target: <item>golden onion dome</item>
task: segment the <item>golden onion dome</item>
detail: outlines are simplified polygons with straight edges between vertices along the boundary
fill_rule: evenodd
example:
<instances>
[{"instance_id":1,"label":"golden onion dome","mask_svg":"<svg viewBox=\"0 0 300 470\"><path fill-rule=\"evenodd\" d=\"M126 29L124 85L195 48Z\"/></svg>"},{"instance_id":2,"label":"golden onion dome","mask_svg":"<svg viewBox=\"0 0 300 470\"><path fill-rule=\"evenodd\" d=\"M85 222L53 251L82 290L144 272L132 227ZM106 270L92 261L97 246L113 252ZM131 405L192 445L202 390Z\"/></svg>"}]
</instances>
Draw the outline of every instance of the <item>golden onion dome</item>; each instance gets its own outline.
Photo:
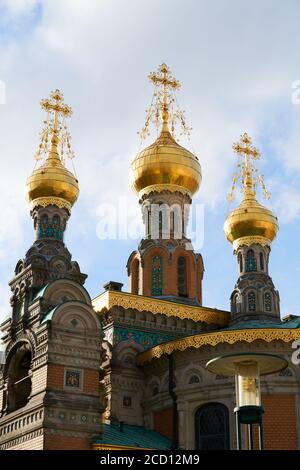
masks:
<instances>
[{"instance_id":1,"label":"golden onion dome","mask_svg":"<svg viewBox=\"0 0 300 470\"><path fill-rule=\"evenodd\" d=\"M270 245L275 238L279 229L277 217L273 213L273 212L262 205L256 200L255 191L257 182L259 182L267 199L269 196L264 183L263 176L259 174L253 162L261 157L258 149L252 145L252 141L248 134L244 133L241 137L239 142L233 143L233 150L242 160L238 162L237 172L234 176L229 200L232 200L235 189L236 180L241 179L242 191L244 195L243 199L239 206L232 211L228 216L224 225L224 231L227 238L233 245L235 250L240 246L244 245L249 246L253 244Z\"/></svg>"},{"instance_id":2,"label":"golden onion dome","mask_svg":"<svg viewBox=\"0 0 300 470\"><path fill-rule=\"evenodd\" d=\"M51 92L50 97L41 101L41 106L47 113L47 118L44 122L45 126L41 134L41 140L38 151L36 155L36 160L41 160L43 155L48 154L44 163L34 171L27 180L26 186L27 198L33 207L40 205L45 206L53 204L59 207L66 207L69 211L77 199L79 192L78 181L73 173L68 170L63 163L65 150L69 158L73 158L74 155L71 149L70 136L66 128L65 118L72 114L72 109L64 103L62 93L57 89ZM61 159L58 153L58 144L60 144ZM54 119L49 119L52 114ZM50 149L48 146L48 141L50 144Z\"/></svg>"},{"instance_id":3,"label":"golden onion dome","mask_svg":"<svg viewBox=\"0 0 300 470\"><path fill-rule=\"evenodd\" d=\"M224 232L229 242L233 243L234 249L242 245L258 244L265 245L270 244L275 238L279 229L277 217L273 213L273 212L266 208L257 201L253 193L247 195L238 207L229 214L224 225Z\"/></svg>"},{"instance_id":4,"label":"golden onion dome","mask_svg":"<svg viewBox=\"0 0 300 470\"><path fill-rule=\"evenodd\" d=\"M130 168L130 184L133 190L139 193L141 198L142 195L151 191L159 191L168 190L173 192L178 191L189 194L191 196L198 190L201 182L201 167L197 157L188 150L178 144L172 136L165 124L161 133L155 142L140 152L133 161Z\"/></svg>"},{"instance_id":5,"label":"golden onion dome","mask_svg":"<svg viewBox=\"0 0 300 470\"><path fill-rule=\"evenodd\" d=\"M78 179L64 166L59 157L55 146L53 146L45 163L35 170L27 180L26 187L27 197L32 206L41 205L48 205L52 203L70 209L78 198L79 190Z\"/></svg>"}]
</instances>

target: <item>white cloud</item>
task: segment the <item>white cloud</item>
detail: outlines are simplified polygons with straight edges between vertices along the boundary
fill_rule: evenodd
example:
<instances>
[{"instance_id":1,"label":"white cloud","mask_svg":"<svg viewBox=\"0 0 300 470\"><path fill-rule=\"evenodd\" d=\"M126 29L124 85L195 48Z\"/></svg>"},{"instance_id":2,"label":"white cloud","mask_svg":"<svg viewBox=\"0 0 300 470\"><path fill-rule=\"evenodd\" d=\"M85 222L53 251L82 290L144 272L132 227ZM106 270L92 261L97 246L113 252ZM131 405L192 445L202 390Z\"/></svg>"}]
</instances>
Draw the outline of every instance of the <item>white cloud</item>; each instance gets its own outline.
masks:
<instances>
[{"instance_id":1,"label":"white cloud","mask_svg":"<svg viewBox=\"0 0 300 470\"><path fill-rule=\"evenodd\" d=\"M4 8L12 15L22 15L30 13L36 5L40 4L40 0L0 0L0 7Z\"/></svg>"}]
</instances>

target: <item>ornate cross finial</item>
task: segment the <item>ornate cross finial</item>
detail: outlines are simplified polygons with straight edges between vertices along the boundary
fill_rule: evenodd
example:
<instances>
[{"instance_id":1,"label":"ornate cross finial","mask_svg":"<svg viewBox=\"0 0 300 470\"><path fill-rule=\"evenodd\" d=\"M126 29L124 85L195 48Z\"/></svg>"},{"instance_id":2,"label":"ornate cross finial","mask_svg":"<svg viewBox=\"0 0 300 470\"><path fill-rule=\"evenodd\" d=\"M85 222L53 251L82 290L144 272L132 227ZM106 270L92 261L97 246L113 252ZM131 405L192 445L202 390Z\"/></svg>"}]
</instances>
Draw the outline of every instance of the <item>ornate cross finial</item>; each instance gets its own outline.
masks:
<instances>
[{"instance_id":1,"label":"ornate cross finial","mask_svg":"<svg viewBox=\"0 0 300 470\"><path fill-rule=\"evenodd\" d=\"M74 158L74 153L71 147L71 137L69 133L65 122L67 117L71 116L72 112L72 108L63 102L63 94L57 89L52 91L49 98L41 100L40 104L42 109L44 109L47 113L46 119L44 121L44 127L40 133L41 141L37 152L35 156L35 160L42 160L47 154L49 158L55 159L59 158L63 164L66 156L71 159ZM58 151L58 146L60 147Z\"/></svg>"},{"instance_id":2,"label":"ornate cross finial","mask_svg":"<svg viewBox=\"0 0 300 470\"><path fill-rule=\"evenodd\" d=\"M150 107L146 111L146 118L144 128L139 132L141 139L145 139L150 133L149 128L152 121L158 129L162 123L162 131L168 131L168 124L170 124L171 133L172 133L174 137L176 123L179 122L181 129L181 134L190 135L190 128L187 127L184 114L185 110L180 110L175 95L175 91L179 89L181 86L180 82L172 75L170 70L164 62L158 68L157 72L151 72L148 77L150 81L154 84L154 93ZM176 104L176 110L174 108Z\"/></svg>"},{"instance_id":3,"label":"ornate cross finial","mask_svg":"<svg viewBox=\"0 0 300 470\"><path fill-rule=\"evenodd\" d=\"M162 92L162 99L161 106L163 125L167 126L169 117L168 110L172 98L169 92L177 89L181 86L180 82L175 79L171 74L170 70L165 63L159 66L158 72L151 72L149 75L149 80L157 87L162 86L161 94Z\"/></svg>"},{"instance_id":4,"label":"ornate cross finial","mask_svg":"<svg viewBox=\"0 0 300 470\"><path fill-rule=\"evenodd\" d=\"M257 184L259 182L262 188L265 197L267 200L270 196L267 190L264 182L263 175L259 174L257 169L252 161L260 159L261 155L259 150L252 145L252 139L245 133L241 135L239 142L234 143L232 147L234 151L240 158L237 165L237 170L233 177L233 181L231 189L227 199L231 202L234 198L237 180L241 180L241 187L242 191L246 197L255 197Z\"/></svg>"}]
</instances>

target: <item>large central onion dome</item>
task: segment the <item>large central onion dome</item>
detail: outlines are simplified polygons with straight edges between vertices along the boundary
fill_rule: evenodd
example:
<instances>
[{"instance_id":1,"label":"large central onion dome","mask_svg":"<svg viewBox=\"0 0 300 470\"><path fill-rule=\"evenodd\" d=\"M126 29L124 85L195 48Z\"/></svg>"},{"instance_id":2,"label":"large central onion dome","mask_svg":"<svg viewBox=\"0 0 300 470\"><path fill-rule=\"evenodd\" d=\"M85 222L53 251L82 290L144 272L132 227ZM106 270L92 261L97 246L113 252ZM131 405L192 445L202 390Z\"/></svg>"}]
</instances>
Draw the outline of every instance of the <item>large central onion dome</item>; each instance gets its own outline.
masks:
<instances>
[{"instance_id":1,"label":"large central onion dome","mask_svg":"<svg viewBox=\"0 0 300 470\"><path fill-rule=\"evenodd\" d=\"M160 134L153 144L139 152L130 167L130 184L133 190L139 193L139 197L152 192L160 192L165 191L186 193L190 198L198 190L201 182L201 168L197 157L188 150L178 144L170 132L167 124L171 124L172 134L179 123L181 134L189 136L190 129L186 126L184 112L179 108L174 92L181 86L178 80L172 75L170 70L164 62L158 68L157 72L150 73L149 78L155 88L153 98L150 106L146 113L146 120L145 125L140 134L142 139L150 135L149 126L152 121L162 125ZM174 103L177 103L177 110L174 109Z\"/></svg>"},{"instance_id":2,"label":"large central onion dome","mask_svg":"<svg viewBox=\"0 0 300 470\"><path fill-rule=\"evenodd\" d=\"M28 179L26 184L27 198L32 205L48 205L52 202L63 207L64 206L68 208L72 207L78 197L79 191L78 181L74 175L64 166L59 157L56 148L55 136L52 139L52 148L47 159L44 164L34 171Z\"/></svg>"},{"instance_id":3,"label":"large central onion dome","mask_svg":"<svg viewBox=\"0 0 300 470\"><path fill-rule=\"evenodd\" d=\"M201 168L197 157L189 151L177 143L169 132L167 128L163 128L162 132L154 143L140 152L131 164L130 171L130 182L132 189L141 195L152 190L159 191L165 190L186 192L191 196L199 189L201 181Z\"/></svg>"}]
</instances>

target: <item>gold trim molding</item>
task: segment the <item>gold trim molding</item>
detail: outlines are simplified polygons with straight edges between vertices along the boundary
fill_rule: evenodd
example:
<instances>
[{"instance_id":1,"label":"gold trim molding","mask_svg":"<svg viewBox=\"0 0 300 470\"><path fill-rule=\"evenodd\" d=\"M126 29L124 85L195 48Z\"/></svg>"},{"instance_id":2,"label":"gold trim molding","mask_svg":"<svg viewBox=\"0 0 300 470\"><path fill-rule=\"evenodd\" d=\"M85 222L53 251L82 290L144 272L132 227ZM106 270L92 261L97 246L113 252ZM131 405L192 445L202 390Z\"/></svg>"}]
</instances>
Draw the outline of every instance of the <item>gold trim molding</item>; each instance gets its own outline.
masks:
<instances>
[{"instance_id":1,"label":"gold trim molding","mask_svg":"<svg viewBox=\"0 0 300 470\"><path fill-rule=\"evenodd\" d=\"M45 207L49 206L50 205L54 205L60 208L65 208L70 211L71 211L71 204L66 200L62 198L56 197L41 197L34 199L31 203L31 209L33 209L38 206Z\"/></svg>"},{"instance_id":2,"label":"gold trim molding","mask_svg":"<svg viewBox=\"0 0 300 470\"><path fill-rule=\"evenodd\" d=\"M274 328L257 328L255 329L231 330L214 332L195 335L161 344L150 349L138 355L137 361L140 366L156 358L160 358L164 354L170 355L175 351L185 351L186 349L193 348L199 349L203 346L212 346L214 347L222 343L233 344L244 341L244 342L251 343L258 339L268 343L276 340L280 340L286 343L295 340L300 339L300 329Z\"/></svg>"},{"instance_id":3,"label":"gold trim molding","mask_svg":"<svg viewBox=\"0 0 300 470\"><path fill-rule=\"evenodd\" d=\"M262 236L250 236L246 237L242 237L237 239L233 242L233 247L235 251L240 247L243 246L250 246L254 244L257 244L263 246L270 246L271 244L270 240Z\"/></svg>"},{"instance_id":4,"label":"gold trim molding","mask_svg":"<svg viewBox=\"0 0 300 470\"><path fill-rule=\"evenodd\" d=\"M139 192L139 196L140 200L143 196L147 195L146 196L153 192L158 192L158 193L166 191L168 191L172 193L176 192L180 192L181 194L188 195L191 199L192 197L192 193L187 189L181 186L173 184L156 184L154 185L150 185L143 189Z\"/></svg>"},{"instance_id":5,"label":"gold trim molding","mask_svg":"<svg viewBox=\"0 0 300 470\"><path fill-rule=\"evenodd\" d=\"M169 317L173 316L183 319L190 319L196 322L204 322L210 324L215 324L221 326L225 326L228 324L230 313L225 311L199 306L192 306L154 298L122 292L114 291L107 291L93 299L93 306L96 312L101 314L104 308L108 310L115 306L123 307L125 309L134 309L140 312L147 311L156 314L163 314Z\"/></svg>"}]
</instances>

